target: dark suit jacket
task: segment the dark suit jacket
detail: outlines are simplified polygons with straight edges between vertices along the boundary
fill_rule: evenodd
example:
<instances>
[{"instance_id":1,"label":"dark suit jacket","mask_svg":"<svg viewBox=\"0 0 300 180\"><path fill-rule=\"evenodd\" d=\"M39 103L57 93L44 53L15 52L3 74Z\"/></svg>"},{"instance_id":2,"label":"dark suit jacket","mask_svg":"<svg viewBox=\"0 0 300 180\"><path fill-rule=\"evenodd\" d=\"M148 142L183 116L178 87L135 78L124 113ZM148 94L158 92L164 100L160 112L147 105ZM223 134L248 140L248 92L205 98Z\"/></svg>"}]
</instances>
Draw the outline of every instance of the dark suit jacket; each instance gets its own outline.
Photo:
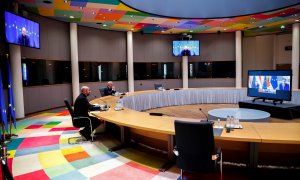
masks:
<instances>
[{"instance_id":1,"label":"dark suit jacket","mask_svg":"<svg viewBox=\"0 0 300 180\"><path fill-rule=\"evenodd\" d=\"M104 90L104 95L106 96L115 94L116 91L112 90L112 88L110 88L106 87Z\"/></svg>"},{"instance_id":2,"label":"dark suit jacket","mask_svg":"<svg viewBox=\"0 0 300 180\"><path fill-rule=\"evenodd\" d=\"M86 95L85 97L85 95L81 93L77 98L75 101L74 106L74 112L75 116L82 116L86 117L90 116L88 114L89 110L99 110L100 108L89 103L87 97Z\"/></svg>"},{"instance_id":3,"label":"dark suit jacket","mask_svg":"<svg viewBox=\"0 0 300 180\"><path fill-rule=\"evenodd\" d=\"M181 51L181 55L184 56L191 56L191 54L190 50L186 49L185 49Z\"/></svg>"},{"instance_id":4,"label":"dark suit jacket","mask_svg":"<svg viewBox=\"0 0 300 180\"><path fill-rule=\"evenodd\" d=\"M284 87L283 83L282 82L279 86L280 91L281 90L285 90L288 91L290 89L289 84L286 83Z\"/></svg>"},{"instance_id":5,"label":"dark suit jacket","mask_svg":"<svg viewBox=\"0 0 300 180\"><path fill-rule=\"evenodd\" d=\"M29 38L26 34L26 36L20 35L18 38L18 43L21 45L25 46L29 46Z\"/></svg>"}]
</instances>

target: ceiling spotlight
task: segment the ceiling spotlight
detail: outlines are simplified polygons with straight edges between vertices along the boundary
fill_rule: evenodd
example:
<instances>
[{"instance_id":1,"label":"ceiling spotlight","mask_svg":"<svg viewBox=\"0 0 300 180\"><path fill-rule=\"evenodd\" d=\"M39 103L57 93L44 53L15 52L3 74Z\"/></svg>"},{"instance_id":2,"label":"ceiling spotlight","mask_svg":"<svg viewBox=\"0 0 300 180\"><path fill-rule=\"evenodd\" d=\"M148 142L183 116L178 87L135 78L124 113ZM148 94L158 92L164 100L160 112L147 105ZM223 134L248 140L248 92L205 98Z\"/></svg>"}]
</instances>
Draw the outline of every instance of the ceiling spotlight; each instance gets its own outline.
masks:
<instances>
[{"instance_id":1,"label":"ceiling spotlight","mask_svg":"<svg viewBox=\"0 0 300 180\"><path fill-rule=\"evenodd\" d=\"M93 15L95 15L95 12L92 12Z\"/></svg>"},{"instance_id":2,"label":"ceiling spotlight","mask_svg":"<svg viewBox=\"0 0 300 180\"><path fill-rule=\"evenodd\" d=\"M64 3L68 3L68 0L64 0Z\"/></svg>"},{"instance_id":3,"label":"ceiling spotlight","mask_svg":"<svg viewBox=\"0 0 300 180\"><path fill-rule=\"evenodd\" d=\"M111 12L112 10L113 9L109 9L107 10Z\"/></svg>"},{"instance_id":4,"label":"ceiling spotlight","mask_svg":"<svg viewBox=\"0 0 300 180\"><path fill-rule=\"evenodd\" d=\"M279 28L284 29L286 27L283 25Z\"/></svg>"},{"instance_id":5,"label":"ceiling spotlight","mask_svg":"<svg viewBox=\"0 0 300 180\"><path fill-rule=\"evenodd\" d=\"M101 25L104 27L105 27L108 25L106 24Z\"/></svg>"},{"instance_id":6,"label":"ceiling spotlight","mask_svg":"<svg viewBox=\"0 0 300 180\"><path fill-rule=\"evenodd\" d=\"M164 30L160 31L163 33L166 31Z\"/></svg>"},{"instance_id":7,"label":"ceiling spotlight","mask_svg":"<svg viewBox=\"0 0 300 180\"><path fill-rule=\"evenodd\" d=\"M259 25L259 28L263 28L262 24L260 27Z\"/></svg>"},{"instance_id":8,"label":"ceiling spotlight","mask_svg":"<svg viewBox=\"0 0 300 180\"><path fill-rule=\"evenodd\" d=\"M299 22L299 19L296 19L295 22Z\"/></svg>"},{"instance_id":9,"label":"ceiling spotlight","mask_svg":"<svg viewBox=\"0 0 300 180\"><path fill-rule=\"evenodd\" d=\"M134 31L133 27L131 30L132 31Z\"/></svg>"},{"instance_id":10,"label":"ceiling spotlight","mask_svg":"<svg viewBox=\"0 0 300 180\"><path fill-rule=\"evenodd\" d=\"M72 19L75 17L73 16L68 16Z\"/></svg>"},{"instance_id":11,"label":"ceiling spotlight","mask_svg":"<svg viewBox=\"0 0 300 180\"><path fill-rule=\"evenodd\" d=\"M228 29L225 28L222 30L226 31Z\"/></svg>"},{"instance_id":12,"label":"ceiling spotlight","mask_svg":"<svg viewBox=\"0 0 300 180\"><path fill-rule=\"evenodd\" d=\"M188 31L191 32L193 32L193 30Z\"/></svg>"}]
</instances>

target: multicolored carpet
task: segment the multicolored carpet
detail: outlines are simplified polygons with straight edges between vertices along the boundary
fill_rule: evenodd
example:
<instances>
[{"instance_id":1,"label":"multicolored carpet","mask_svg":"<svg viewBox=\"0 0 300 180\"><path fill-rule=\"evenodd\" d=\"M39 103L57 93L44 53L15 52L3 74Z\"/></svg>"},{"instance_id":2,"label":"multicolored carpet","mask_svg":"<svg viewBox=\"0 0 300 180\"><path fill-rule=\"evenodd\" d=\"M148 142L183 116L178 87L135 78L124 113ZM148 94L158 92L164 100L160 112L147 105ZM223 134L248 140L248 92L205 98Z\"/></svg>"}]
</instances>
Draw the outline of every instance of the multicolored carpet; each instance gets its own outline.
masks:
<instances>
[{"instance_id":1,"label":"multicolored carpet","mask_svg":"<svg viewBox=\"0 0 300 180\"><path fill-rule=\"evenodd\" d=\"M84 142L80 144L68 145L68 138L79 136L78 129L72 127L71 119L68 112L64 108L56 110L49 111L17 122L17 129L12 132L19 136L7 144L9 156L8 159L8 165L15 180L37 179L41 180L48 179L60 179L64 180L69 179L108 179L112 180L117 179L141 179L145 180L150 179L178 179L179 173L178 169L174 168L166 172L162 173L158 170L165 161L165 158L157 156L131 148L120 150L116 152L109 152L108 148L114 146L115 142L111 138L103 137L99 137L93 142Z\"/></svg>"}]
</instances>

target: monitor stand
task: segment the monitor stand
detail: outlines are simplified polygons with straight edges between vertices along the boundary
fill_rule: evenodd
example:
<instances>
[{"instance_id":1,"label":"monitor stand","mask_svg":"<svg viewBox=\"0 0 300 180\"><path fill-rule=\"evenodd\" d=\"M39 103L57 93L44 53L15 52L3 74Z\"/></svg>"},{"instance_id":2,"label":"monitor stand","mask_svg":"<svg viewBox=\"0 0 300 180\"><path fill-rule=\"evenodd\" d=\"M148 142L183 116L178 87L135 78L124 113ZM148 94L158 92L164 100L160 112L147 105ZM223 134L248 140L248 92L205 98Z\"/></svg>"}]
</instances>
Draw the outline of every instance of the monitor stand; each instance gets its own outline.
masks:
<instances>
[{"instance_id":1,"label":"monitor stand","mask_svg":"<svg viewBox=\"0 0 300 180\"><path fill-rule=\"evenodd\" d=\"M257 100L262 99L264 103L266 99L264 98L255 98L251 101L254 102L256 101L254 100Z\"/></svg>"},{"instance_id":2,"label":"monitor stand","mask_svg":"<svg viewBox=\"0 0 300 180\"><path fill-rule=\"evenodd\" d=\"M276 102L279 102L281 105L283 102L283 100L273 100L273 104L276 105Z\"/></svg>"},{"instance_id":3,"label":"monitor stand","mask_svg":"<svg viewBox=\"0 0 300 180\"><path fill-rule=\"evenodd\" d=\"M267 101L266 100L266 98L255 98L252 100L253 104L256 100L262 99L263 102ZM283 100L273 100L273 104L276 105L276 102L279 102L281 105L283 102ZM272 100L271 98L270 100Z\"/></svg>"}]
</instances>

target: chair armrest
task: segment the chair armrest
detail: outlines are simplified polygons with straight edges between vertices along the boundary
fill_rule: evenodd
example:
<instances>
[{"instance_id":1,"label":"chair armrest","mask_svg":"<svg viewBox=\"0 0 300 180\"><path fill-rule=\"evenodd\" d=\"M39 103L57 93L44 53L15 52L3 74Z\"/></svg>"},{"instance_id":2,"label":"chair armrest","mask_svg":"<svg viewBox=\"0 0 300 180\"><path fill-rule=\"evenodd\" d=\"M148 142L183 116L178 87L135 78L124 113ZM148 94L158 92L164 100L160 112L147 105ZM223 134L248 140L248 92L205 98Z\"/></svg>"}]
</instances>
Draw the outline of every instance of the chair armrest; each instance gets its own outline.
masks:
<instances>
[{"instance_id":1,"label":"chair armrest","mask_svg":"<svg viewBox=\"0 0 300 180\"><path fill-rule=\"evenodd\" d=\"M219 156L222 152L222 147L220 145L217 150L216 154L219 154Z\"/></svg>"},{"instance_id":2,"label":"chair armrest","mask_svg":"<svg viewBox=\"0 0 300 180\"><path fill-rule=\"evenodd\" d=\"M177 156L179 156L179 153L177 149L177 146L175 146L173 150L173 153Z\"/></svg>"},{"instance_id":3,"label":"chair armrest","mask_svg":"<svg viewBox=\"0 0 300 180\"><path fill-rule=\"evenodd\" d=\"M80 119L87 119L91 121L89 117L78 116L73 118L75 119L73 120Z\"/></svg>"},{"instance_id":4,"label":"chair armrest","mask_svg":"<svg viewBox=\"0 0 300 180\"><path fill-rule=\"evenodd\" d=\"M221 156L222 152L222 150L221 146L219 146L216 152L216 156L215 154L216 158L217 159Z\"/></svg>"}]
</instances>

